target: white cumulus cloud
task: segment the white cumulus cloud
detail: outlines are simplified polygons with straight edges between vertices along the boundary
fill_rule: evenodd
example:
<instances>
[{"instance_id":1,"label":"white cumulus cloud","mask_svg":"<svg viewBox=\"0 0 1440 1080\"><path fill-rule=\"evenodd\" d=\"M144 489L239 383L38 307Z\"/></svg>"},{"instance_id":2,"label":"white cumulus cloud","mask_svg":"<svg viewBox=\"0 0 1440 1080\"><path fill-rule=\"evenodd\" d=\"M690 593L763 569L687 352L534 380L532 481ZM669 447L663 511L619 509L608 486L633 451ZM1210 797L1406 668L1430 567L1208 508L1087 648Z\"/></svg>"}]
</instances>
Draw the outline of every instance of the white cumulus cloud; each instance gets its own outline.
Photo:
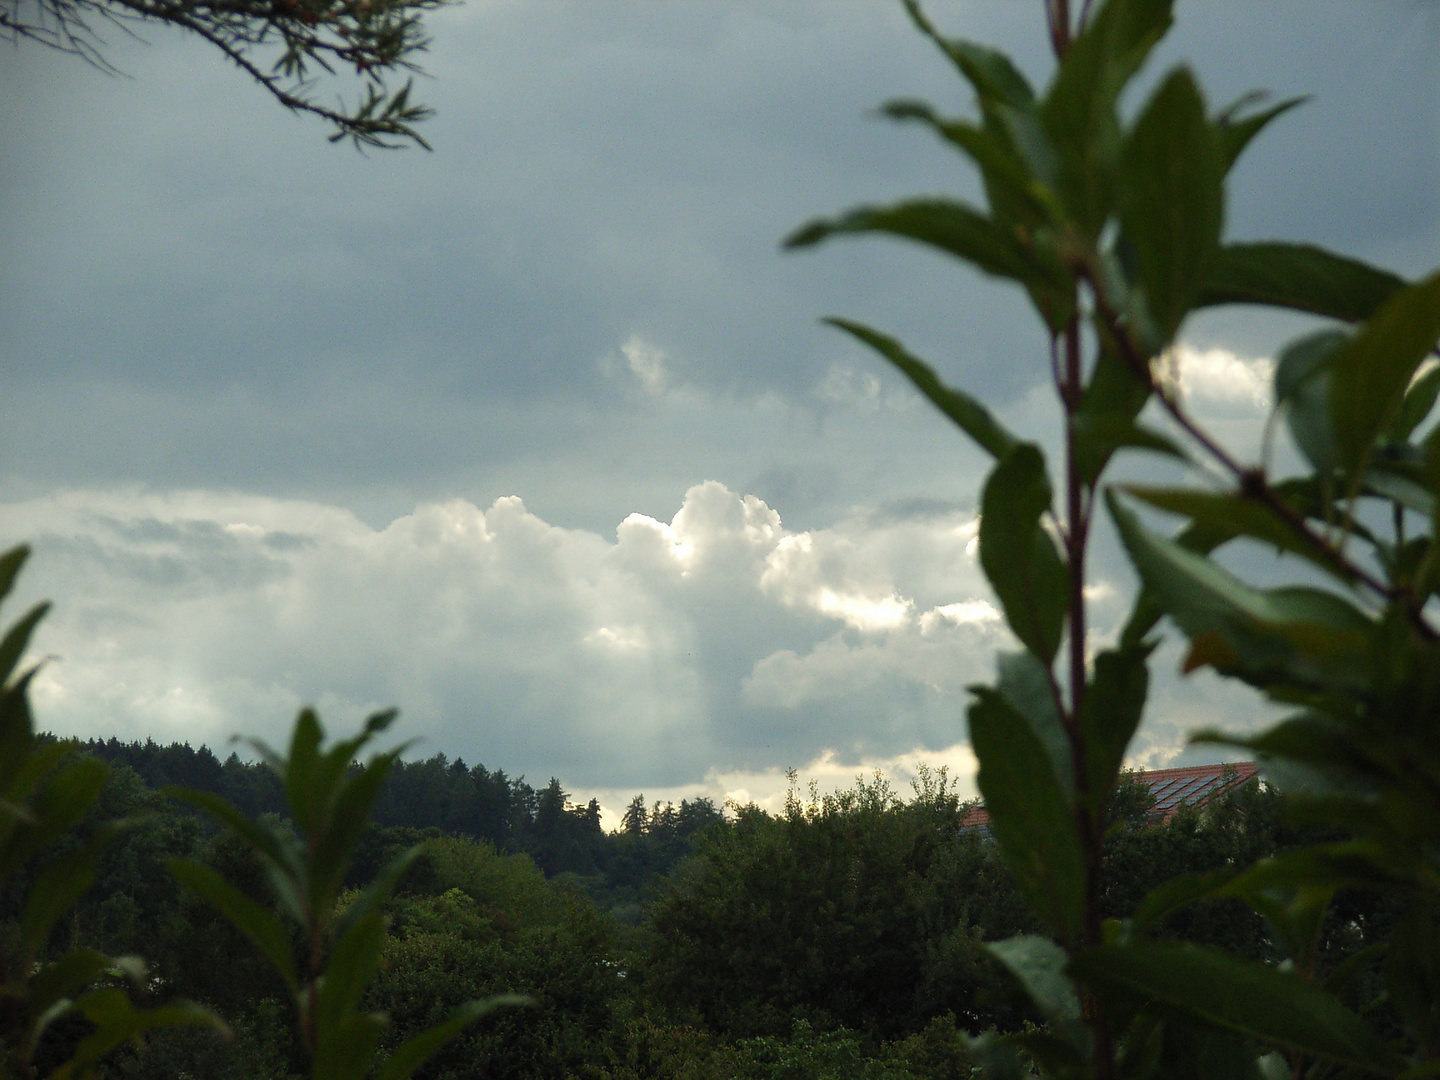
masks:
<instances>
[{"instance_id":1,"label":"white cumulus cloud","mask_svg":"<svg viewBox=\"0 0 1440 1080\"><path fill-rule=\"evenodd\" d=\"M373 709L399 705L402 735L423 737L419 752L439 750L514 771L553 772L578 785L679 784L710 774L804 764L829 753L850 764L953 746L961 736L959 688L989 670L989 653L1005 635L966 547L974 535L974 517L956 512L896 518L859 514L830 528L792 534L767 503L712 482L694 486L669 522L635 513L611 537L549 524L512 496L482 508L460 499L427 503L377 529L334 505L208 492L76 491L0 506L0 536L35 545L24 591L57 602L35 643L51 660L34 686L40 722L56 731L222 744L233 732L278 738L300 704L317 703L338 729Z\"/></svg>"}]
</instances>

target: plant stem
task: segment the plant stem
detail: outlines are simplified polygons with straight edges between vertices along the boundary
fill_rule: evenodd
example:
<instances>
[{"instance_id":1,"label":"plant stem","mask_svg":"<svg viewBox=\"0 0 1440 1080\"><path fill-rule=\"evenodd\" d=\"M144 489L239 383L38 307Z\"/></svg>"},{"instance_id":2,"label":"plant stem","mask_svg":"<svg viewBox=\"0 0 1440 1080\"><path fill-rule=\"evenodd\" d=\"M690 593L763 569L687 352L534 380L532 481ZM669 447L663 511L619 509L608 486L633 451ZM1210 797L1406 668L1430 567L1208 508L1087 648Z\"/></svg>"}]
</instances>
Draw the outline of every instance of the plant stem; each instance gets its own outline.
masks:
<instances>
[{"instance_id":1,"label":"plant stem","mask_svg":"<svg viewBox=\"0 0 1440 1080\"><path fill-rule=\"evenodd\" d=\"M1302 515L1275 491L1262 471L1244 466L1191 419L1177 400L1155 383L1148 355L1138 347L1106 296L1097 276L1087 266L1082 271L1089 285L1097 310L1119 347L1123 361L1143 379L1177 425L1237 481L1240 496L1261 502L1293 531L1319 550L1342 576L1362 584L1386 601L1404 600L1401 590L1389 585L1349 559L1340 549L1312 528ZM1440 635L1411 600L1404 603L1411 624L1427 641L1440 640Z\"/></svg>"}]
</instances>

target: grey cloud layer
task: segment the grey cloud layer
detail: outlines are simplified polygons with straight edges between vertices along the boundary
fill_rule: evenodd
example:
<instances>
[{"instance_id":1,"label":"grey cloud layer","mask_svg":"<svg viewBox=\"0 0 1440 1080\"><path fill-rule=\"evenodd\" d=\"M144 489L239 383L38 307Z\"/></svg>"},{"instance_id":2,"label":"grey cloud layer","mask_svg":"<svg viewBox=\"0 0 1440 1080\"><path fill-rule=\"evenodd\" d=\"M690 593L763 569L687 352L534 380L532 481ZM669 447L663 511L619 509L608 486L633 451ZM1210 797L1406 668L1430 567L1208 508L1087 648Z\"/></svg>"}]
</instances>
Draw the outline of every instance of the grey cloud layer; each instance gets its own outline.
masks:
<instances>
[{"instance_id":1,"label":"grey cloud layer","mask_svg":"<svg viewBox=\"0 0 1440 1080\"><path fill-rule=\"evenodd\" d=\"M0 205L4 397L0 484L8 493L117 482L226 487L350 504L376 499L392 515L419 500L460 494L482 503L519 486L563 520L561 474L587 468L594 529L632 509L625 479L633 403L595 363L636 333L688 364L688 379L718 395L804 399L846 349L812 321L828 311L869 319L899 333L957 380L1001 401L1017 399L1041 373L1041 347L1017 295L915 252L881 244L840 244L818 255L780 256L778 239L805 219L863 200L975 187L963 169L921 135L865 119L882 99L917 94L960 109L965 96L894 5L872 2L600 4L490 0L438 12L427 95L442 111L430 130L438 152L359 158L326 145L316 127L294 121L198 44L156 33L150 48L116 40L115 58L135 79L114 82L67 59L21 49L0 70ZM1317 98L1265 136L1237 175L1233 231L1305 236L1416 271L1440 241L1437 8L1422 0L1383 3L1184 4L1166 59L1194 59L1218 103L1258 85ZM1045 74L1037 19L1026 4L935 5L946 26L1015 49L1037 79ZM668 476L669 501L704 474L744 487L766 470L784 470L796 451L784 434L756 432L736 473L699 469L682 453ZM891 477L855 481L851 502L884 500ZM1255 354L1246 323L1219 321L1230 346ZM692 433L707 458L722 454L723 430Z\"/></svg>"}]
</instances>

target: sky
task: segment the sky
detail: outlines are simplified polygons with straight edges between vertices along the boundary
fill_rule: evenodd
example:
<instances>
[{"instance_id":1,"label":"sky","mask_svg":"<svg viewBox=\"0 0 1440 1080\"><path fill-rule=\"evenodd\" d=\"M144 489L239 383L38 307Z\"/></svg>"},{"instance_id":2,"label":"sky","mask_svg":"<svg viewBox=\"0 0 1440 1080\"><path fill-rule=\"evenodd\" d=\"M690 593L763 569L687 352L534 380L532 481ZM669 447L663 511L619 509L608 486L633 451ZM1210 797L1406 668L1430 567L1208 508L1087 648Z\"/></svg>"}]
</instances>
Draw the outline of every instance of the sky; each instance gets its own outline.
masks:
<instances>
[{"instance_id":1,"label":"sky","mask_svg":"<svg viewBox=\"0 0 1440 1080\"><path fill-rule=\"evenodd\" d=\"M424 130L435 151L358 154L283 110L199 42L157 29L109 43L120 79L30 46L5 51L0 76L0 543L34 547L18 599L55 602L34 643L47 662L33 690L40 726L65 734L205 742L224 754L234 733L282 739L298 706L315 703L334 732L393 704L417 756L441 753L565 786L617 813L633 793L774 802L791 768L828 786L879 767L902 783L923 763L943 765L974 791L963 721L967 685L991 678L995 652L1014 646L975 561L976 502L986 463L899 379L817 320L838 313L887 329L1034 438L1054 429L1043 339L1018 292L901 243L850 240L798 255L778 245L800 223L856 204L938 192L976 198L974 176L921 133L876 118L883 100L918 96L959 114L971 104L952 71L885 0L472 1L434 12L421 98L438 110ZM1417 276L1440 259L1440 7L1431 0L1180 2L1175 27L1128 104L1173 63L1191 64L1215 106L1256 88L1312 97L1254 144L1229 187L1228 236L1309 240ZM1309 322L1235 309L1187 322L1178 356L1191 407L1241 450L1253 449L1269 405L1268 374L1275 351ZM1212 759L1185 737L1207 723L1251 728L1269 714L1252 695L1208 677L1179 678L1174 645L1159 653L1154 697L1130 761L1141 768ZM1038 3L958 0L930 5L945 30L1006 48L1037 83L1049 76ZM1102 530L1091 579L1098 646L1123 616L1134 580Z\"/></svg>"}]
</instances>

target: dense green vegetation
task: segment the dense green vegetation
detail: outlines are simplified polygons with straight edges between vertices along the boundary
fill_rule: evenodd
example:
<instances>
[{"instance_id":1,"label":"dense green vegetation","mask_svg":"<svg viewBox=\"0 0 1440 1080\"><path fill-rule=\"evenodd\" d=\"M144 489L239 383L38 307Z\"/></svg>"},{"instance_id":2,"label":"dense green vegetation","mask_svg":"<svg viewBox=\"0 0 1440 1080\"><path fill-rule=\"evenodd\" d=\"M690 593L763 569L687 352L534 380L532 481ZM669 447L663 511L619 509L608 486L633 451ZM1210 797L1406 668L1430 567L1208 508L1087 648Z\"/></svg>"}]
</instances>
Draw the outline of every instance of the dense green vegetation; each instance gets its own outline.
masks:
<instances>
[{"instance_id":1,"label":"dense green vegetation","mask_svg":"<svg viewBox=\"0 0 1440 1080\"><path fill-rule=\"evenodd\" d=\"M594 807L569 804L557 780L537 793L521 780L438 758L394 764L376 801L376 819L357 843L341 906L402 851L420 847L387 907L391 930L365 1007L389 1014L381 1049L392 1048L470 1001L513 990L534 998L535 1006L491 1015L448 1044L418 1075L424 1077L799 1078L931 1078L970 1075L961 1032L1020 1030L1041 1018L1012 989L984 945L1036 927L996 845L960 827L966 809L943 774L927 774L905 799L878 778L829 797L792 791L781 814L740 806L723 816L704 800L647 808L638 796L616 832L600 830ZM260 860L245 844L158 789L175 781L224 794L260 819L288 828L280 779L267 766L184 746L110 742L73 745L71 754L107 759L111 777L76 835L118 818L140 822L100 854L94 882L52 936L52 950L92 947L108 955L144 954L151 968L144 1001L183 999L211 1008L232 1029L229 1040L210 1028L164 1029L111 1059L104 1076L166 1079L262 1080L304 1074L304 1059L283 983L245 935L166 872L172 858L196 859L271 908L276 902ZM1281 823L1275 795L1251 784L1205 810L1150 822L1143 786L1126 787L1116 802L1107 878L1107 903L1117 915L1130 914L1151 888L1177 873L1242 865L1305 839ZM1231 900L1175 914L1170 934L1269 955L1261 922ZM1360 904L1336 930L1337 948L1352 953L1373 938L1376 913ZM548 820L561 821L583 862L540 862L557 844ZM59 1060L76 1031L55 1030L39 1063ZM27 882L17 879L6 892L3 916L10 920ZM467 807L504 807L493 817L463 817ZM492 839L496 820L509 823L502 842ZM541 812L558 792L558 815ZM465 800L495 790L506 798Z\"/></svg>"}]
</instances>

